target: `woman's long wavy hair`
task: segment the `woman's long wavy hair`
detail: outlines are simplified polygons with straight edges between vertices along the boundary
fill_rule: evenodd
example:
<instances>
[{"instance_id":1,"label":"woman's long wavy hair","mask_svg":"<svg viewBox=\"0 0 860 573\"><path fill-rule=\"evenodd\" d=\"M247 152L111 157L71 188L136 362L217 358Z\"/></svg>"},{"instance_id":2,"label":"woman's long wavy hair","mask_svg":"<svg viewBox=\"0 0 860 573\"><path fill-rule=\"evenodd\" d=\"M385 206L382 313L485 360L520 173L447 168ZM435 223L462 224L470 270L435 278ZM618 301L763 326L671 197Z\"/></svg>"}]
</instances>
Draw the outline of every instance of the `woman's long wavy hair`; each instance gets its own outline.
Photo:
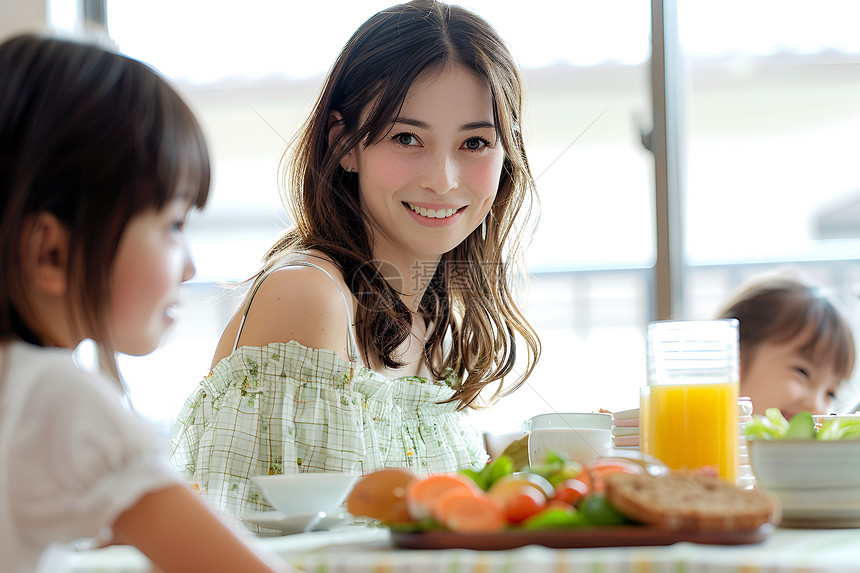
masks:
<instances>
[{"instance_id":1,"label":"woman's long wavy hair","mask_svg":"<svg viewBox=\"0 0 860 573\"><path fill-rule=\"evenodd\" d=\"M34 35L18 35L0 45L0 259L0 340L19 338L37 345L44 344L31 323L29 287L22 257L26 223L40 213L50 213L67 226L70 244L67 264L69 320L98 343L103 368L120 382L107 324L106 304L111 298L111 267L126 224L136 215L150 208L160 208L175 197L185 197L201 208L208 198L210 171L208 151L200 125L186 103L158 73L142 63L93 45ZM79 317L71 309L80 308Z\"/></svg>"},{"instance_id":2,"label":"woman's long wavy hair","mask_svg":"<svg viewBox=\"0 0 860 573\"><path fill-rule=\"evenodd\" d=\"M460 400L460 408L473 404L483 388L494 381L500 384L490 399L513 392L531 373L540 354L540 340L517 306L512 293L513 280L522 275L521 218L528 220L538 200L522 139L523 94L518 68L502 40L487 22L465 9L429 0L417 0L380 11L363 24L350 39L329 72L314 108L282 162L285 198L296 224L269 251L257 280L295 250L310 249L321 251L337 265L357 302L356 333L365 363L372 367L400 367L395 351L410 333L411 314L394 287L384 277L372 254L371 226L361 209L357 176L344 170L339 162L353 146L374 144L388 132L410 87L423 73L456 64L471 70L491 91L495 127L505 152L498 192L485 222L454 249L443 255L417 311L433 329L423 351L432 375L441 380L453 371L463 381L450 401ZM511 386L500 383L514 370L519 336L529 352L524 372ZM331 112L339 112L343 119L339 135L329 143ZM449 331L453 345L446 351L442 342Z\"/></svg>"}]
</instances>

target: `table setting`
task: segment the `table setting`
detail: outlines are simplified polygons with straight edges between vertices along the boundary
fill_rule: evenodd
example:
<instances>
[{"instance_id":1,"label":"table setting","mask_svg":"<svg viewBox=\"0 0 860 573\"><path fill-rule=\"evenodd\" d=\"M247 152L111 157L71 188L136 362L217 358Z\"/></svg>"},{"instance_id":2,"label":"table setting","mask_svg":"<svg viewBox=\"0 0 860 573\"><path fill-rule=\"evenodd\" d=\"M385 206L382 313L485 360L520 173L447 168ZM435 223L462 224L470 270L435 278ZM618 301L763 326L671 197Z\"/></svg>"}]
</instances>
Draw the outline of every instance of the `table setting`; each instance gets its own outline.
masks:
<instances>
[{"instance_id":1,"label":"table setting","mask_svg":"<svg viewBox=\"0 0 860 573\"><path fill-rule=\"evenodd\" d=\"M243 515L238 520L259 529L251 542L300 570L319 572L575 572L762 572L799 573L860 571L860 417L798 414L787 421L777 409L768 409L766 415L752 415L750 403L737 393L737 321L678 323L649 325L649 380L640 397L640 408L617 413L549 412L523 422L528 441L528 465L519 469L504 453L479 470L464 470L449 474L417 475L404 468L382 468L366 474L330 473L254 476L253 481L275 510ZM148 561L134 548L118 546L70 554L61 573L142 573L150 570ZM679 426L687 435L678 440Z\"/></svg>"},{"instance_id":2,"label":"table setting","mask_svg":"<svg viewBox=\"0 0 860 573\"><path fill-rule=\"evenodd\" d=\"M727 546L706 545L684 542L666 546L562 549L530 545L511 550L485 551L459 549L433 550L400 549L392 546L390 533L386 528L354 524L338 526L330 530L281 536L259 537L253 541L265 551L273 553L301 570L323 573L381 571L392 572L505 572L526 571L530 573L587 571L597 573L664 571L752 573L756 572L793 573L856 572L858 568L858 548L860 544L860 529L801 529L776 527L764 541L758 544ZM132 547L121 546L76 553L69 557L60 573L149 573L149 561Z\"/></svg>"},{"instance_id":3,"label":"table setting","mask_svg":"<svg viewBox=\"0 0 860 573\"><path fill-rule=\"evenodd\" d=\"M279 532L254 535L251 541L261 549L304 571L356 573L366 571L407 572L473 572L477 573L526 571L530 573L590 571L596 573L663 571L752 573L757 572L817 573L857 571L860 530L856 523L842 522L836 524L821 522L817 513L806 523L794 521L786 528L780 523L763 525L756 536L732 540L730 544L721 544L719 539L697 538L689 533L662 533L669 536L652 543L645 536L660 533L642 528L639 538L629 538L629 531L636 526L591 528L564 531L500 532L488 536L496 542L481 549L449 548L444 544L409 545L397 540L400 533L371 520L361 519L334 509L336 519L326 520L326 513L309 529L310 519ZM69 557L60 573L141 573L150 571L149 562L135 548L119 546L79 552ZM768 484L771 474L784 475L787 461L779 452L770 456L776 460L772 468L758 458L753 446L753 463ZM339 490L329 487L328 500L317 504L331 511L332 502L351 492L343 483L355 486L356 476L344 475ZM803 489L802 481L833 472L825 464L820 471L795 472L791 487ZM275 510L270 525L292 514ZM508 548L497 541L516 536L516 546ZM856 449L858 442L850 440L823 445L835 446L841 443ZM845 456L835 456L836 463L845 464ZM812 485L808 490L823 492L828 490ZM460 534L446 533L449 542ZM847 487L860 492L860 483L855 485ZM820 454L815 463L826 464ZM796 464L805 464L801 456Z\"/></svg>"}]
</instances>

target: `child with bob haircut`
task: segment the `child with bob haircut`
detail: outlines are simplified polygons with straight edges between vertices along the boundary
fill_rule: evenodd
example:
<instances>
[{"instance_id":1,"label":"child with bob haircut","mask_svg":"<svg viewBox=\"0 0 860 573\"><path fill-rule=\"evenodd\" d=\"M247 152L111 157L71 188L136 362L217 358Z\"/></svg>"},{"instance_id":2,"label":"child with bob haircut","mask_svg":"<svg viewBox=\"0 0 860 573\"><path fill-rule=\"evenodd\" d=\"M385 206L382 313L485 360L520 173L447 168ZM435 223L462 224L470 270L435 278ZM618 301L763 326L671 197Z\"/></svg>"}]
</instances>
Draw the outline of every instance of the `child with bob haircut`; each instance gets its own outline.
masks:
<instances>
[{"instance_id":1,"label":"child with bob haircut","mask_svg":"<svg viewBox=\"0 0 860 573\"><path fill-rule=\"evenodd\" d=\"M92 45L21 34L0 44L0 307L0 500L0 558L4 572L56 571L63 545L85 538L134 544L163 572L275 571L216 515L169 464L151 428L126 408L114 352L142 355L153 351L172 321L172 307L179 302L179 286L195 274L182 229L191 208L205 205L209 188L209 159L202 132L191 111L164 79L143 64ZM97 343L103 371L92 372L77 365L73 350L88 337Z\"/></svg>"},{"instance_id":2,"label":"child with bob haircut","mask_svg":"<svg viewBox=\"0 0 860 573\"><path fill-rule=\"evenodd\" d=\"M269 508L247 477L260 474L333 471L364 472L397 465L424 474L483 467L487 459L482 440L464 410L477 405L482 388L497 382L494 397L514 390L530 375L540 352L539 340L513 300L512 281L521 261L519 215L528 215L537 197L522 138L523 107L522 79L504 42L486 21L462 8L428 0L418 0L379 11L356 30L331 68L315 106L299 134L285 165L285 184L294 224L268 252L243 304L229 322L216 349L211 372L186 402L173 432L174 462L207 497L229 514ZM513 380L515 359L524 356L522 373Z\"/></svg>"},{"instance_id":3,"label":"child with bob haircut","mask_svg":"<svg viewBox=\"0 0 860 573\"><path fill-rule=\"evenodd\" d=\"M787 420L803 410L817 415L830 413L836 394L850 377L855 364L855 345L851 327L836 301L820 286L792 271L755 276L742 285L723 305L716 315L718 319L736 318L739 322L740 364L740 394L751 398L754 414L763 414L767 408L778 408Z\"/></svg>"}]
</instances>

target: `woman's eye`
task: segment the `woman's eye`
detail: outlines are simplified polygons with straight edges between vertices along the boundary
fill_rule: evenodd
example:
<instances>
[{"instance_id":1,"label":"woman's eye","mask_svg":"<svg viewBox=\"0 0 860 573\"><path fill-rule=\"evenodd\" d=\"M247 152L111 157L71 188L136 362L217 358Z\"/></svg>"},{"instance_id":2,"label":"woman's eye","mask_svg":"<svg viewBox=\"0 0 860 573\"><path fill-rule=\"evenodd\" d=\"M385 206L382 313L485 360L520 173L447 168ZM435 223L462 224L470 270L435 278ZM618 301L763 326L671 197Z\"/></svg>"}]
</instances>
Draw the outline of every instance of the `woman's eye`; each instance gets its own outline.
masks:
<instances>
[{"instance_id":1,"label":"woman's eye","mask_svg":"<svg viewBox=\"0 0 860 573\"><path fill-rule=\"evenodd\" d=\"M463 147L471 151L477 151L483 149L491 144L485 139L480 137L475 137L469 139L464 142Z\"/></svg>"},{"instance_id":2,"label":"woman's eye","mask_svg":"<svg viewBox=\"0 0 860 573\"><path fill-rule=\"evenodd\" d=\"M801 367L794 367L795 371L805 378L809 378L809 374L808 372L805 368Z\"/></svg>"},{"instance_id":3,"label":"woman's eye","mask_svg":"<svg viewBox=\"0 0 860 573\"><path fill-rule=\"evenodd\" d=\"M182 220L178 220L173 222L171 225L171 230L179 232L183 232L186 221L183 218Z\"/></svg>"},{"instance_id":4,"label":"woman's eye","mask_svg":"<svg viewBox=\"0 0 860 573\"><path fill-rule=\"evenodd\" d=\"M400 133L393 137L396 143L406 146L412 146L418 143L417 136L411 133Z\"/></svg>"}]
</instances>

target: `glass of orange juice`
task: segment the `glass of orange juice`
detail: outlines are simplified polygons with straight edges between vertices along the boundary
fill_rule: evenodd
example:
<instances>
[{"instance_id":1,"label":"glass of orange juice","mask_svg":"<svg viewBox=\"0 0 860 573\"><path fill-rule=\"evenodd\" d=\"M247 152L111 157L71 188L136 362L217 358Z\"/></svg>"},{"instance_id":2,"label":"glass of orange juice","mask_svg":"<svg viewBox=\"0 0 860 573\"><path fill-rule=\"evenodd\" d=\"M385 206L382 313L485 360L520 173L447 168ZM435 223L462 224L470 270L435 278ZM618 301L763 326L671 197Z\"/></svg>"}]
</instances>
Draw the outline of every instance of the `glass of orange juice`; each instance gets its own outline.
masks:
<instances>
[{"instance_id":1,"label":"glass of orange juice","mask_svg":"<svg viewBox=\"0 0 860 573\"><path fill-rule=\"evenodd\" d=\"M738 474L738 403L739 381L738 321L734 319L706 321L661 321L649 323L647 333L648 386L642 390L640 401L641 450L660 459L672 469L693 469L707 467L715 469L722 478L734 483Z\"/></svg>"}]
</instances>

